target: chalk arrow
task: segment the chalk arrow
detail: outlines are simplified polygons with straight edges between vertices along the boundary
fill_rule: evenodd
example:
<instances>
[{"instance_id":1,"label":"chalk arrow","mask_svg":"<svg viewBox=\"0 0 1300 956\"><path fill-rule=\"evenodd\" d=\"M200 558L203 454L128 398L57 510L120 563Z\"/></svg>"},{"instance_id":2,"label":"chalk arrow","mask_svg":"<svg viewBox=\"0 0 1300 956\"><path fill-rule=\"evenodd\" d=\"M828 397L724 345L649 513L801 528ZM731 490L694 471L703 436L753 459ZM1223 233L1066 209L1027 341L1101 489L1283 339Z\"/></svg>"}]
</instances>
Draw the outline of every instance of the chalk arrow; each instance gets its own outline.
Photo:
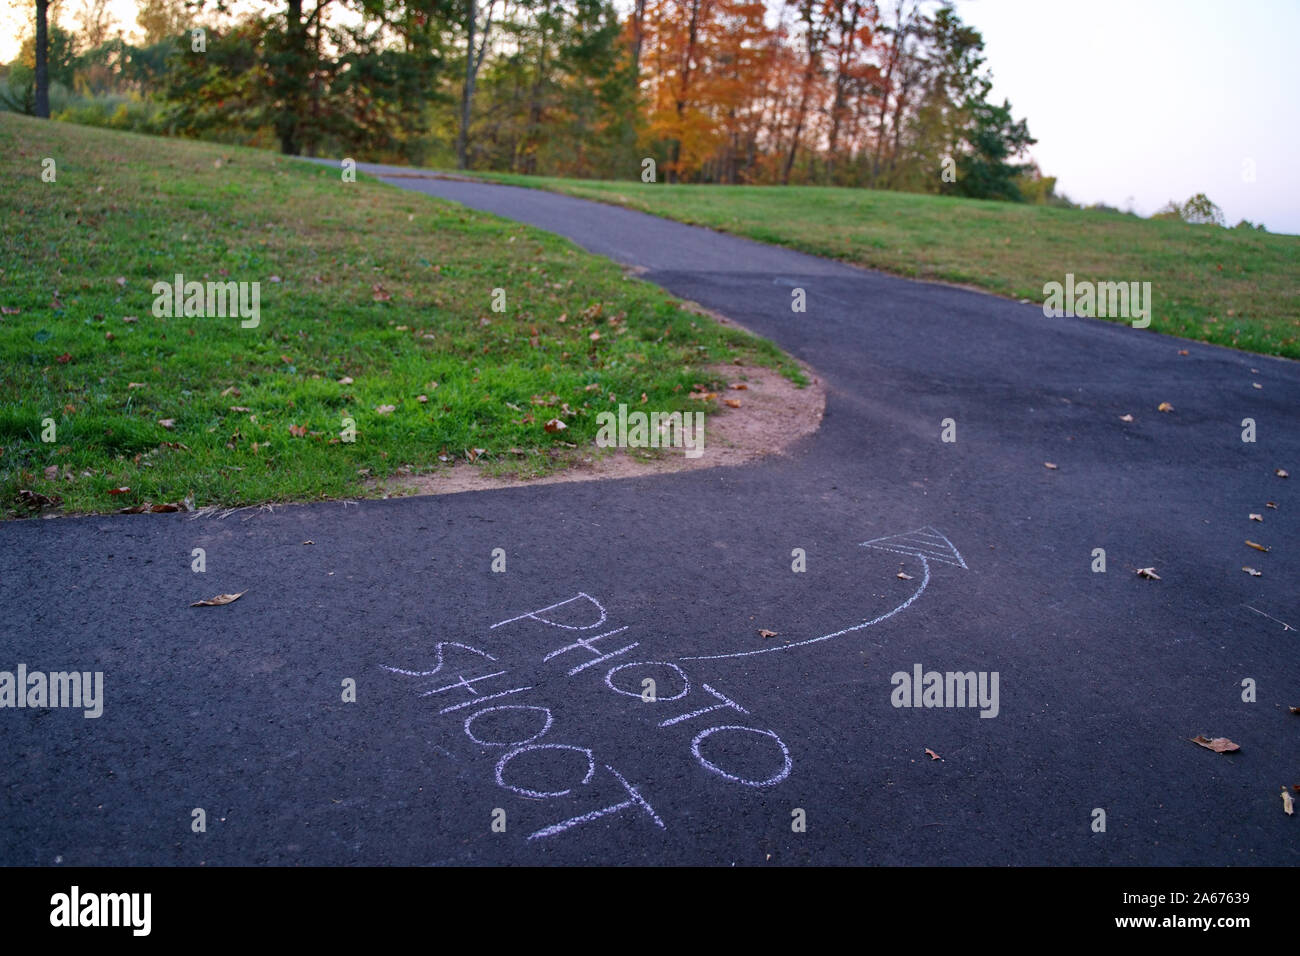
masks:
<instances>
[{"instance_id":1,"label":"chalk arrow","mask_svg":"<svg viewBox=\"0 0 1300 956\"><path fill-rule=\"evenodd\" d=\"M967 565L960 554L947 538L930 525L916 530L863 542L861 546L903 554L920 556L967 569Z\"/></svg>"},{"instance_id":2,"label":"chalk arrow","mask_svg":"<svg viewBox=\"0 0 1300 956\"><path fill-rule=\"evenodd\" d=\"M814 638L777 646L726 654L683 657L679 660L707 660L737 658L760 655L818 643L875 625L889 619L909 607L924 593L931 579L930 560L968 569L961 555L948 539L930 525L917 530L863 542L860 546L918 557L922 565L923 577L917 590L897 607L872 619Z\"/></svg>"}]
</instances>

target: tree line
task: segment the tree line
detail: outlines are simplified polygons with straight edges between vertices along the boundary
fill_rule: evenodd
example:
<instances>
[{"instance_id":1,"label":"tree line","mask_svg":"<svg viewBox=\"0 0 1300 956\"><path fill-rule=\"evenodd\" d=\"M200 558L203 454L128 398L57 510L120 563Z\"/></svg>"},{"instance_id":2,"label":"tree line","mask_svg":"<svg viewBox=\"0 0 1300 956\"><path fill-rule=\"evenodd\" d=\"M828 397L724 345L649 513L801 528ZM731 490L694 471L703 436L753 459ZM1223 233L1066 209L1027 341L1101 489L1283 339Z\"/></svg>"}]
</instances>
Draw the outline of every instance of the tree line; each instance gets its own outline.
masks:
<instances>
[{"instance_id":1,"label":"tree line","mask_svg":"<svg viewBox=\"0 0 1300 956\"><path fill-rule=\"evenodd\" d=\"M622 11L610 0L277 0L234 12L221 0L142 0L138 24L144 40L134 44L108 34L104 0L85 0L78 23L66 27L49 18L50 0L35 0L34 28L0 82L0 100L9 108L49 117L53 90L58 117L168 134L276 147L289 154L341 156L559 176L635 178L652 163L657 181L862 186L1014 200L1053 201L1054 181L1019 159L1035 140L1007 102L992 101L983 37L944 1L910 0L629 0Z\"/></svg>"}]
</instances>

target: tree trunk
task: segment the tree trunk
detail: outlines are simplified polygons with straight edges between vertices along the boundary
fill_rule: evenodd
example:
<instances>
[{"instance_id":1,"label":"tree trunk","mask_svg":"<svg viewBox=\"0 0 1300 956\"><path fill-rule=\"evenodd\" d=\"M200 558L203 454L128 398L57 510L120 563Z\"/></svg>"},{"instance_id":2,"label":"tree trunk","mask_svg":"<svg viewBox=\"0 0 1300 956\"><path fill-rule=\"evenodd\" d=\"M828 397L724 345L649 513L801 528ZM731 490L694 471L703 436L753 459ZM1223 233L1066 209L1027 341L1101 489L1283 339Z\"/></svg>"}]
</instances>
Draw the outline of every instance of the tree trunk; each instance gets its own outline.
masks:
<instances>
[{"instance_id":1,"label":"tree trunk","mask_svg":"<svg viewBox=\"0 0 1300 956\"><path fill-rule=\"evenodd\" d=\"M457 168L461 170L467 169L467 136L476 74L475 53L475 38L477 7L475 0L468 0L466 63L466 72L462 93L460 123L457 139Z\"/></svg>"},{"instance_id":2,"label":"tree trunk","mask_svg":"<svg viewBox=\"0 0 1300 956\"><path fill-rule=\"evenodd\" d=\"M302 0L288 0L286 15L286 60L282 67L285 72L279 85L283 94L276 123L282 154L297 155L299 151L298 134L300 120L298 114L301 104L299 92L306 80L300 73L305 67L306 32L302 17Z\"/></svg>"},{"instance_id":3,"label":"tree trunk","mask_svg":"<svg viewBox=\"0 0 1300 956\"><path fill-rule=\"evenodd\" d=\"M48 0L36 0L35 65L35 97L34 112L37 117L49 119L50 114L49 100L48 65Z\"/></svg>"}]
</instances>

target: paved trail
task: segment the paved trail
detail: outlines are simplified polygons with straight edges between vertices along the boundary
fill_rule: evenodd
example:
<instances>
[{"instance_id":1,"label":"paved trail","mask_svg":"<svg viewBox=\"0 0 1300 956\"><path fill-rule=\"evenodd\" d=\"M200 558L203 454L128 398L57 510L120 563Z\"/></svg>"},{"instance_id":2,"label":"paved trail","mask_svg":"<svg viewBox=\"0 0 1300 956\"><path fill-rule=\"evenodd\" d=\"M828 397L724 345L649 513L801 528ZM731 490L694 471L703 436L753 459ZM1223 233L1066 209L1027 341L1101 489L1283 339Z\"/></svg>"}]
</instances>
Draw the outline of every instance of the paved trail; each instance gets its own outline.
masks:
<instances>
[{"instance_id":1,"label":"paved trail","mask_svg":"<svg viewBox=\"0 0 1300 956\"><path fill-rule=\"evenodd\" d=\"M1038 308L946 286L910 282L598 204L525 189L403 177L393 183L534 224L645 271L644 278L732 317L812 364L830 387L825 424L788 457L738 469L416 499L312 505L219 517L127 516L0 525L0 668L103 670L105 713L0 710L0 863L442 863L1297 864L1297 821L1282 814L1279 789L1300 781L1300 637L1300 557L1297 484L1273 471L1300 473L1300 366L1084 319L1045 319ZM894 707L892 674L920 671L998 673L996 709ZM249 589L227 608L188 609L189 600ZM1187 738L1230 736L1241 752L1215 755ZM791 313L791 289L807 290L807 313ZM207 549L207 573L190 572L194 547ZM508 552L507 573L489 571L496 547ZM202 807L208 832L191 833L191 810ZM1257 421L1258 442L1240 440L1245 417ZM1093 549L1105 548L1107 573L1092 573ZM806 551L807 572L792 573L792 549ZM356 680L357 703L341 702L344 679ZM941 421L951 418L957 442L940 441ZM1257 702L1242 702L1245 679L1256 681ZM1105 811L1105 833L1091 832L1096 807ZM655 681L656 702L641 700L645 679ZM1153 565L1159 582L1132 573Z\"/></svg>"}]
</instances>

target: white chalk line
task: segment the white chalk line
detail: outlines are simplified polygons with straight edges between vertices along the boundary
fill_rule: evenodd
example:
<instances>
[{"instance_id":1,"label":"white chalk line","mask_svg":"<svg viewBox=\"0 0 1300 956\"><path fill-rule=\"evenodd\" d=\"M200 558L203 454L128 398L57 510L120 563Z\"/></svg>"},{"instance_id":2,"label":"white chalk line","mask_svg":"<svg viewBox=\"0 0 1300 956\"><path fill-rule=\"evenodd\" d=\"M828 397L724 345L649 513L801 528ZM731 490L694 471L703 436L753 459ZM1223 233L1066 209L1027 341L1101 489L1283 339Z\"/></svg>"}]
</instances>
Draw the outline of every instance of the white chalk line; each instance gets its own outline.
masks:
<instances>
[{"instance_id":1,"label":"white chalk line","mask_svg":"<svg viewBox=\"0 0 1300 956\"><path fill-rule=\"evenodd\" d=\"M930 581L930 565L925 555L916 554L923 566L923 579L918 589L904 602L890 611L871 620L828 634L803 641L749 651L715 655L703 655L677 658L681 660L707 660L737 658L776 652L795 647L805 646L827 640L869 627L893 617L910 606L926 589Z\"/></svg>"}]
</instances>

